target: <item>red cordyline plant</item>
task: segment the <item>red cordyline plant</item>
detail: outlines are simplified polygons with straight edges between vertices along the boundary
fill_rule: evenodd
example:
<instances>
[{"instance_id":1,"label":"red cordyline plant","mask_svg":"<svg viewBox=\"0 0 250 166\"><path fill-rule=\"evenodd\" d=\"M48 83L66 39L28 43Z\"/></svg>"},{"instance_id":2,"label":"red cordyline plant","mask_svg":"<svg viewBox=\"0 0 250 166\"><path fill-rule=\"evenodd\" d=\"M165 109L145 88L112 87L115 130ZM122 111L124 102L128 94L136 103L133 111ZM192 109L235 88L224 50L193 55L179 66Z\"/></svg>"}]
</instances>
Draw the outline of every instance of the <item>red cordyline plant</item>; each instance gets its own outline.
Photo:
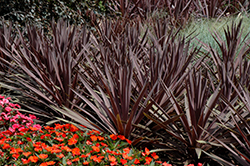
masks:
<instances>
[{"instance_id":1,"label":"red cordyline plant","mask_svg":"<svg viewBox=\"0 0 250 166\"><path fill-rule=\"evenodd\" d=\"M80 31L74 26L69 25L64 21L62 20L56 23L53 20L51 28L52 30L50 36L45 36L43 30L31 26L27 26L27 34L23 32L18 31L17 40L12 39L7 32L8 28L4 27L5 33L0 34L3 41L0 46L0 62L9 70L2 70L4 79L1 79L1 86L13 91L21 93L25 98L19 98L26 106L34 112L46 117L46 121L52 120L55 116L67 118L55 110L51 109L50 104L59 107L63 105L69 108L73 108L72 104L77 103L77 98L72 92L71 88L77 88L77 65L81 59L83 51L82 47L88 48L89 44L88 42L90 35L84 28ZM40 109L39 107L43 107L45 109ZM11 27L9 27L9 31L11 31Z\"/></svg>"},{"instance_id":2,"label":"red cordyline plant","mask_svg":"<svg viewBox=\"0 0 250 166\"><path fill-rule=\"evenodd\" d=\"M216 144L218 143L215 139L210 137L209 132L213 135L217 135L223 131L220 127L215 125L216 119L213 115L212 111L216 106L216 105L221 93L219 87L211 94L211 85L201 71L197 72L193 69L189 74L185 81L185 86L184 99L179 101L177 97L174 95L173 91L169 88L162 82L163 87L170 100L170 102L176 113L181 118L172 123L168 123L169 119L163 120L163 117L157 117L153 115L144 114L156 124L150 128L153 131L161 133L161 137L165 140L155 145L159 148L159 151L164 151L164 149L174 149L174 152L165 151L164 153L168 154L170 158L174 161L176 159L180 160L183 162L188 162L189 159L197 163L200 161L205 162L208 158L201 153L208 151L212 148L211 144ZM158 106L156 110L159 111L165 111ZM209 133L206 133L199 127L203 127ZM170 142L169 144L166 142Z\"/></svg>"},{"instance_id":3,"label":"red cordyline plant","mask_svg":"<svg viewBox=\"0 0 250 166\"><path fill-rule=\"evenodd\" d=\"M182 93L183 89L180 85L187 74L185 72L191 61L193 56L198 53L199 49L195 48L189 49L190 42L186 42L185 38L181 39L177 39L175 34L168 35L168 24L165 22L163 26L159 26L161 22L156 23L155 28L153 32L149 32L140 25L132 22L131 24L120 21L104 21L98 29L101 35L101 42L97 42L97 40L93 40L93 44L97 51L95 52L88 50L85 52L84 60L79 71L79 79L89 93L83 92L84 96L73 90L89 107L83 108L76 106L81 112L78 114L67 109L65 111L60 110L78 122L84 125L85 121L102 131L107 131L115 134L119 133L124 135L137 143L142 139L147 137L153 141L155 136L152 132L148 133L148 124L153 123L148 119L142 114L151 111L153 103L148 100L152 99L164 108L169 100L159 82L160 78L174 91L178 94ZM148 38L147 36L148 32L152 43L147 43ZM169 123L177 119L169 117ZM86 114L88 118L81 116L80 113Z\"/></svg>"},{"instance_id":4,"label":"red cordyline plant","mask_svg":"<svg viewBox=\"0 0 250 166\"><path fill-rule=\"evenodd\" d=\"M176 1L170 0L139 0L141 1L134 0L128 1L130 0L107 0L110 4L108 7L115 13L121 14L121 18L127 20L150 20L151 17L161 19L158 17L162 17L168 20L172 26L177 27L181 27L186 25L193 16L197 18L220 18L221 16L230 15L241 12L246 12L247 7L247 3L244 3L244 0L235 2L234 1L212 0L174 0Z\"/></svg>"},{"instance_id":5,"label":"red cordyline plant","mask_svg":"<svg viewBox=\"0 0 250 166\"><path fill-rule=\"evenodd\" d=\"M240 104L235 105L233 102L229 102L226 98L223 98L223 102L227 105L229 110L231 110L230 114L226 122L224 119L220 119L220 124L228 130L230 134L227 138L231 137L232 138L230 142L224 142L215 138L222 146L230 152L230 156L231 156L237 161L233 161L233 163L228 163L228 165L233 165L237 164L246 165L250 165L250 157L249 159L250 151L250 143L249 138L250 126L249 119L248 121L250 114L250 108L249 104L250 100L249 96L249 91L247 88L240 84L235 85L235 84L229 77L228 79L231 84L236 92L238 96L237 101ZM222 164L224 160L225 162L224 158L218 158L218 159Z\"/></svg>"},{"instance_id":6,"label":"red cordyline plant","mask_svg":"<svg viewBox=\"0 0 250 166\"><path fill-rule=\"evenodd\" d=\"M247 73L249 70L249 59L246 57L249 53L249 41L245 39L248 35L242 39L242 19L238 24L232 23L231 27L228 26L224 31L224 33L227 41L223 41L222 37L216 32L214 32L213 37L219 46L219 50L216 50L209 46L203 43L204 48L206 48L211 54L211 59L213 60L213 64L211 65L204 63L206 68L208 69L211 74L209 78L212 83L214 88L216 84L220 84L221 90L221 99L216 110L212 113L217 116L218 123L226 129L230 130L224 134L223 137L216 135L209 134L214 139L224 147L228 150L227 154L235 159L234 163L230 163L234 160L225 160L225 156L217 154L210 155L213 159L223 164L228 165L235 165L237 162L243 165L249 165L247 157L238 150L237 150L236 146L240 144L243 147L245 147L245 139L238 139L236 135L241 138L246 138L245 136L246 134L244 128L247 130L248 123L246 119L247 119L249 115L249 111L247 109L247 105L249 86L249 76ZM248 154L249 148L244 151ZM202 130L207 133L207 130ZM242 155L236 154L238 153Z\"/></svg>"}]
</instances>

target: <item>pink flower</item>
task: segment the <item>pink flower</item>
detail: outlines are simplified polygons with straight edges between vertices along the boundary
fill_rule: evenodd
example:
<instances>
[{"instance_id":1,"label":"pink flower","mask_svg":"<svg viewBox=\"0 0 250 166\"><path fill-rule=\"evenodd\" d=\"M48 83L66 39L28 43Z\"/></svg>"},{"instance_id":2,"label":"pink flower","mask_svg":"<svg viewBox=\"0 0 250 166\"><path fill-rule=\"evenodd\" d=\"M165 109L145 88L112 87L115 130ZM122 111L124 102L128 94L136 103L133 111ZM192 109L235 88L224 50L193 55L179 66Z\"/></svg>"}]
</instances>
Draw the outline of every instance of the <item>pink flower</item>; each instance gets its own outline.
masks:
<instances>
[{"instance_id":1,"label":"pink flower","mask_svg":"<svg viewBox=\"0 0 250 166\"><path fill-rule=\"evenodd\" d=\"M25 129L25 127L23 126L21 127L17 130L21 131Z\"/></svg>"},{"instance_id":2,"label":"pink flower","mask_svg":"<svg viewBox=\"0 0 250 166\"><path fill-rule=\"evenodd\" d=\"M36 116L31 114L29 114L29 117L32 119L36 119Z\"/></svg>"},{"instance_id":3,"label":"pink flower","mask_svg":"<svg viewBox=\"0 0 250 166\"><path fill-rule=\"evenodd\" d=\"M20 127L20 125L18 124L13 124L12 127L14 129L16 129Z\"/></svg>"},{"instance_id":4,"label":"pink flower","mask_svg":"<svg viewBox=\"0 0 250 166\"><path fill-rule=\"evenodd\" d=\"M2 112L1 115L3 115L5 120L9 120L9 117L5 114L7 113Z\"/></svg>"},{"instance_id":5,"label":"pink flower","mask_svg":"<svg viewBox=\"0 0 250 166\"><path fill-rule=\"evenodd\" d=\"M7 99L3 99L2 101L7 104L9 104L9 100Z\"/></svg>"},{"instance_id":6,"label":"pink flower","mask_svg":"<svg viewBox=\"0 0 250 166\"><path fill-rule=\"evenodd\" d=\"M19 114L20 117L24 119L26 119L26 116L22 114Z\"/></svg>"},{"instance_id":7,"label":"pink flower","mask_svg":"<svg viewBox=\"0 0 250 166\"><path fill-rule=\"evenodd\" d=\"M28 127L31 126L31 123L26 123L27 128Z\"/></svg>"},{"instance_id":8,"label":"pink flower","mask_svg":"<svg viewBox=\"0 0 250 166\"><path fill-rule=\"evenodd\" d=\"M9 103L10 108L11 107L15 107L15 104L11 103Z\"/></svg>"},{"instance_id":9,"label":"pink flower","mask_svg":"<svg viewBox=\"0 0 250 166\"><path fill-rule=\"evenodd\" d=\"M15 118L13 118L9 120L11 121L9 122L13 122L16 123L17 122Z\"/></svg>"},{"instance_id":10,"label":"pink flower","mask_svg":"<svg viewBox=\"0 0 250 166\"><path fill-rule=\"evenodd\" d=\"M39 131L42 127L38 124L35 124L34 126L33 124L33 128L37 128Z\"/></svg>"},{"instance_id":11,"label":"pink flower","mask_svg":"<svg viewBox=\"0 0 250 166\"><path fill-rule=\"evenodd\" d=\"M10 127L9 126L9 131L14 132L15 132L15 129L13 129Z\"/></svg>"},{"instance_id":12,"label":"pink flower","mask_svg":"<svg viewBox=\"0 0 250 166\"><path fill-rule=\"evenodd\" d=\"M14 105L18 108L20 108L22 107L18 104L16 104Z\"/></svg>"},{"instance_id":13,"label":"pink flower","mask_svg":"<svg viewBox=\"0 0 250 166\"><path fill-rule=\"evenodd\" d=\"M4 109L9 112L13 109L12 108L8 106L9 107L7 107Z\"/></svg>"}]
</instances>

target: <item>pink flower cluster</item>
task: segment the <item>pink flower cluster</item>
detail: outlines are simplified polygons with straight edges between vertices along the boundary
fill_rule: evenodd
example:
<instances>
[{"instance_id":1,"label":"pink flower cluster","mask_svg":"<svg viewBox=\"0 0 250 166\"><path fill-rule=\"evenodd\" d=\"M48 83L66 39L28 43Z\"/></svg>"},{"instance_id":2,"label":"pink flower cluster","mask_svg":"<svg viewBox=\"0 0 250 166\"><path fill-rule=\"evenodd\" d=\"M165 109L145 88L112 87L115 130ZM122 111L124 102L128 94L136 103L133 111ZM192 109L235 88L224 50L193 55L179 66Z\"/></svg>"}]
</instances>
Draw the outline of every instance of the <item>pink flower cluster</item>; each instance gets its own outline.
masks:
<instances>
[{"instance_id":1,"label":"pink flower cluster","mask_svg":"<svg viewBox=\"0 0 250 166\"><path fill-rule=\"evenodd\" d=\"M13 133L14 133L18 130L19 131L23 131L30 127L31 127L34 122L33 120L36 119L36 116L31 114L28 115L30 116L27 116L19 112L18 109L21 108L20 105L11 103L10 100L12 99L9 97L5 98L5 96L0 95L0 125L1 131L4 127L4 130L7 129ZM41 130L41 126L37 124L32 126L36 128Z\"/></svg>"}]
</instances>

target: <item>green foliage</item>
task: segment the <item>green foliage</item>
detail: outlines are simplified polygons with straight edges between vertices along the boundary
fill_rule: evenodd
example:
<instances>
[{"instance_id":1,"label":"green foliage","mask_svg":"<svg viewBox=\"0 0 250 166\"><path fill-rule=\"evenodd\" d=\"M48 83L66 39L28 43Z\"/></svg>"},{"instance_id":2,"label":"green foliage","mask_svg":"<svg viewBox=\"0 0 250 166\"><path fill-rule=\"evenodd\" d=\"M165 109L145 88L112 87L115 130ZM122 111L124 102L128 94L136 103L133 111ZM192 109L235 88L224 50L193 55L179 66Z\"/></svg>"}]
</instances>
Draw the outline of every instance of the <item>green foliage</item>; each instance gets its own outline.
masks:
<instances>
[{"instance_id":1,"label":"green foliage","mask_svg":"<svg viewBox=\"0 0 250 166\"><path fill-rule=\"evenodd\" d=\"M45 0L41 1L35 0L25 0L9 1L1 0L0 11L0 18L7 20L11 20L16 26L21 27L25 26L26 23L30 23L32 25L41 26L45 28L49 26L53 17L56 21L59 19L66 19L72 24L85 24L91 21L91 13L95 13L96 17L100 17L103 15L107 16L111 14L111 13L108 7L109 3L105 1L95 0L79 0L81 1L73 0Z\"/></svg>"},{"instance_id":2,"label":"green foliage","mask_svg":"<svg viewBox=\"0 0 250 166\"><path fill-rule=\"evenodd\" d=\"M241 42L248 35L250 31L250 27L248 25L250 24L250 20L248 16L246 15L239 14L238 16L227 17L223 17L219 19L202 19L194 20L180 31L180 35L191 34L192 34L191 37L196 37L199 41L196 40L193 41L193 44L198 45L200 45L200 40L201 41L209 45L210 44L212 48L213 48L218 51L219 47L214 39L211 34L215 31L220 35L221 35L222 39L225 40L224 29L228 28L227 27L227 26L231 27L232 22L238 23L241 19L243 19L242 24L242 31Z\"/></svg>"}]
</instances>

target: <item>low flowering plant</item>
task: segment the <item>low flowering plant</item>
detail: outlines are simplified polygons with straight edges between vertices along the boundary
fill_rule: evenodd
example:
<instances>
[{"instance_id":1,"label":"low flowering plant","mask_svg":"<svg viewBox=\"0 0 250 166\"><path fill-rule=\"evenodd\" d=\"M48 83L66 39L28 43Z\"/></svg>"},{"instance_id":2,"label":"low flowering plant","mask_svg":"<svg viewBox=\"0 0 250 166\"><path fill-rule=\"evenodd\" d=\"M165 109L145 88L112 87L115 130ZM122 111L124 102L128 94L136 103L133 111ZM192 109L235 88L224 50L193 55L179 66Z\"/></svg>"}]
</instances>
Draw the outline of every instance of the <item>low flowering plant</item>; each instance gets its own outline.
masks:
<instances>
[{"instance_id":1,"label":"low flowering plant","mask_svg":"<svg viewBox=\"0 0 250 166\"><path fill-rule=\"evenodd\" d=\"M21 107L17 104L10 103L10 99L0 95L0 112L1 110L0 119L1 124L0 139L0 165L6 165L4 166L12 165L47 166L51 165L62 166L70 165L77 166L87 165L91 166L98 165L102 166L107 165L113 166L118 165L130 166L141 165L157 165L170 166L172 165L159 160L159 156L155 153L151 153L146 147L144 151L140 151L131 147L131 141L125 138L123 135L105 134L98 131L92 130L91 131L87 129L84 131L71 124L55 124L55 127L47 126L42 127L39 125L34 123L33 120L37 118L33 115L26 116L20 113L17 109ZM197 166L203 166L200 162ZM193 166L191 164L187 166Z\"/></svg>"},{"instance_id":2,"label":"low flowering plant","mask_svg":"<svg viewBox=\"0 0 250 166\"><path fill-rule=\"evenodd\" d=\"M29 131L16 133L15 135L10 135L7 137L9 131L5 131L5 133L0 134L0 163L7 165L41 165L39 166L56 165L60 166L69 165L112 165L159 165L163 163L159 161L159 157L156 153L152 153L146 148L142 151L137 150L129 147L132 142L121 135L109 135L93 130L86 130L85 132L80 130L72 124L63 124L65 125L56 124L55 127L45 126L42 130L29 127Z\"/></svg>"},{"instance_id":3,"label":"low flowering plant","mask_svg":"<svg viewBox=\"0 0 250 166\"><path fill-rule=\"evenodd\" d=\"M34 126L32 126L34 123L34 121L32 120L36 119L36 116L31 114L28 115L30 116L27 116L19 112L18 110L20 107L20 105L12 103L10 97L5 98L5 96L0 95L0 129L1 131L5 131L7 129L13 133L13 134L17 131L27 130L25 129L31 127L38 127L40 130L41 126L37 124Z\"/></svg>"}]
</instances>

